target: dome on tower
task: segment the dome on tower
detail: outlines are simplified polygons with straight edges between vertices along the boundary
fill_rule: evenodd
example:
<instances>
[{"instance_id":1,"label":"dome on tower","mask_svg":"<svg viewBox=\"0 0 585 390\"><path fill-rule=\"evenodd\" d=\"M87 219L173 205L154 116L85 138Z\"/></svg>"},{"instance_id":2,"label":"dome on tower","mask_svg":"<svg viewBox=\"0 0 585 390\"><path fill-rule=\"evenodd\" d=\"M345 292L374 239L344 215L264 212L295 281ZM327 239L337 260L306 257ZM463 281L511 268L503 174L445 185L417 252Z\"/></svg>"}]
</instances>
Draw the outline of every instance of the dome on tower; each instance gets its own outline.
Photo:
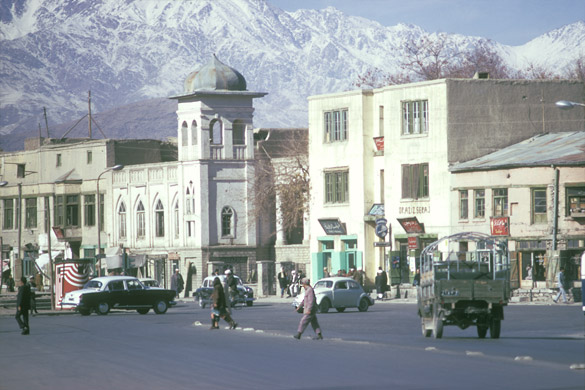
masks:
<instances>
[{"instance_id":1,"label":"dome on tower","mask_svg":"<svg viewBox=\"0 0 585 390\"><path fill-rule=\"evenodd\" d=\"M207 64L202 67L198 70L189 74L185 80L184 85L185 93L192 93L196 91L209 90L216 91L220 90L235 91L246 91L246 81L242 74L233 68L226 65L220 61L213 54L213 59Z\"/></svg>"}]
</instances>

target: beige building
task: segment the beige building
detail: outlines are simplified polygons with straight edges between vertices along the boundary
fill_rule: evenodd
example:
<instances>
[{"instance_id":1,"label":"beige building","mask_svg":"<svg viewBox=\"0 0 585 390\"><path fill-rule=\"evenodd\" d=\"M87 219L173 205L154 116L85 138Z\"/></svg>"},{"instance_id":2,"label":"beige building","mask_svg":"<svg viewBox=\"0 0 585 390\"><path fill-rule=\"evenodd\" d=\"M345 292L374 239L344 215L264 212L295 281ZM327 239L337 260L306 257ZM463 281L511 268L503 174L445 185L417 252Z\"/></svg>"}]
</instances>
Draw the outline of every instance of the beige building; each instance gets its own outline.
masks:
<instances>
[{"instance_id":1,"label":"beige building","mask_svg":"<svg viewBox=\"0 0 585 390\"><path fill-rule=\"evenodd\" d=\"M450 165L477 158L541 133L582 130L585 126L584 112L558 110L553 103L563 99L582 101L585 94L583 82L562 80L530 81L526 80L442 79L373 89L309 97L309 154L312 185L310 240L313 278L322 276L322 267L328 267L334 272L354 266L363 268L371 282L379 265L390 272L393 283L408 282L410 274L416 266L416 255L427 244L451 232L459 222L452 218ZM382 216L393 231L384 240L376 235L376 228L383 237L384 223ZM383 142L383 157L378 151Z\"/></svg>"},{"instance_id":2,"label":"beige building","mask_svg":"<svg viewBox=\"0 0 585 390\"><path fill-rule=\"evenodd\" d=\"M479 158L452 166L451 204L459 206L451 209L451 219L458 222L453 226L453 232L474 231L506 237L511 254L512 276L512 287L554 287L556 274L562 265L565 269L565 275L571 280L579 280L579 259L585 248L585 131L574 132L542 134Z\"/></svg>"}]
</instances>

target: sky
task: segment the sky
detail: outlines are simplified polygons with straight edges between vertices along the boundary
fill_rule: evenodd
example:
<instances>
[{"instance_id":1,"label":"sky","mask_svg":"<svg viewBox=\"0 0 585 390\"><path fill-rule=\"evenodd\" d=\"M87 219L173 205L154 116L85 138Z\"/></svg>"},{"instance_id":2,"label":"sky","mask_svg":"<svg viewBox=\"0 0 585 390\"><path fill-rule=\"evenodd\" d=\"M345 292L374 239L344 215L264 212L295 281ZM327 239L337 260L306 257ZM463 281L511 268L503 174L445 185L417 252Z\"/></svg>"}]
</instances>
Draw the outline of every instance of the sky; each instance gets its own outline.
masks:
<instances>
[{"instance_id":1,"label":"sky","mask_svg":"<svg viewBox=\"0 0 585 390\"><path fill-rule=\"evenodd\" d=\"M287 11L293 11L299 9L322 9L329 6L333 6L347 15L359 16L374 20L386 26L393 26L401 23L417 25L429 32L443 32L488 38L503 44L514 46L522 45L539 36L568 24L585 20L585 0L382 0L266 0L271 4Z\"/></svg>"}]
</instances>

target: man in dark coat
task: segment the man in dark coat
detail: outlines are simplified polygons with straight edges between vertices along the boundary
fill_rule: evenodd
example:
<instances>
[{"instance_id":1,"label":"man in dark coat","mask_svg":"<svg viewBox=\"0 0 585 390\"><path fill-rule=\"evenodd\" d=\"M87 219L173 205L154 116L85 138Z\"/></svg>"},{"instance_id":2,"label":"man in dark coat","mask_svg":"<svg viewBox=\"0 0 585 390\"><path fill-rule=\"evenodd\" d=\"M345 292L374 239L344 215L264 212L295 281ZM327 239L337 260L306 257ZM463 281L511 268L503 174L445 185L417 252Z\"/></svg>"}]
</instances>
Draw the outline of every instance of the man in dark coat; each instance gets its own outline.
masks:
<instances>
[{"instance_id":1,"label":"man in dark coat","mask_svg":"<svg viewBox=\"0 0 585 390\"><path fill-rule=\"evenodd\" d=\"M22 330L21 335L28 335L30 331L29 328L29 315L31 296L31 291L29 286L25 277L22 277L19 283L18 293L17 298L17 309L15 317L19 325Z\"/></svg>"},{"instance_id":2,"label":"man in dark coat","mask_svg":"<svg viewBox=\"0 0 585 390\"><path fill-rule=\"evenodd\" d=\"M176 291L176 297L179 297L179 295L183 289L184 285L184 281L182 276L180 273L178 267L176 270L175 268L175 273L171 278L171 289L175 291Z\"/></svg>"},{"instance_id":3,"label":"man in dark coat","mask_svg":"<svg viewBox=\"0 0 585 390\"><path fill-rule=\"evenodd\" d=\"M302 334L310 323L313 329L317 335L316 339L320 340L323 338L319 323L317 319L317 304L315 294L313 289L310 285L310 281L307 277L300 280L302 285L305 289L305 293L303 301L297 310L303 309L303 316L299 324L297 332L293 337L300 340Z\"/></svg>"},{"instance_id":4,"label":"man in dark coat","mask_svg":"<svg viewBox=\"0 0 585 390\"><path fill-rule=\"evenodd\" d=\"M226 302L224 289L219 277L215 277L213 284L213 291L211 296L212 302L211 309L212 307L211 316L212 324L210 329L219 329L219 319L221 318L230 324L230 328L234 330L237 326L237 323L232 319L226 306Z\"/></svg>"}]
</instances>

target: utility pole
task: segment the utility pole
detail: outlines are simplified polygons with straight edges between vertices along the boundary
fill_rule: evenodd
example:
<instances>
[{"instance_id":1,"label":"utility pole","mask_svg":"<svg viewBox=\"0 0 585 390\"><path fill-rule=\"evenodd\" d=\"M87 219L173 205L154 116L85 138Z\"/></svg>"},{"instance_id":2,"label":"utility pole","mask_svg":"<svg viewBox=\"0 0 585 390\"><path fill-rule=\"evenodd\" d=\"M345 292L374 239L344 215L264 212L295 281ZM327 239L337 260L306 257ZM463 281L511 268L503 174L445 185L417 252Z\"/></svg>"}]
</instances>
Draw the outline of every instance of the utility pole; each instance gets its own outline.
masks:
<instances>
[{"instance_id":1,"label":"utility pole","mask_svg":"<svg viewBox=\"0 0 585 390\"><path fill-rule=\"evenodd\" d=\"M89 139L92 139L92 125L91 106L91 91L88 91L88 114L89 132Z\"/></svg>"}]
</instances>

